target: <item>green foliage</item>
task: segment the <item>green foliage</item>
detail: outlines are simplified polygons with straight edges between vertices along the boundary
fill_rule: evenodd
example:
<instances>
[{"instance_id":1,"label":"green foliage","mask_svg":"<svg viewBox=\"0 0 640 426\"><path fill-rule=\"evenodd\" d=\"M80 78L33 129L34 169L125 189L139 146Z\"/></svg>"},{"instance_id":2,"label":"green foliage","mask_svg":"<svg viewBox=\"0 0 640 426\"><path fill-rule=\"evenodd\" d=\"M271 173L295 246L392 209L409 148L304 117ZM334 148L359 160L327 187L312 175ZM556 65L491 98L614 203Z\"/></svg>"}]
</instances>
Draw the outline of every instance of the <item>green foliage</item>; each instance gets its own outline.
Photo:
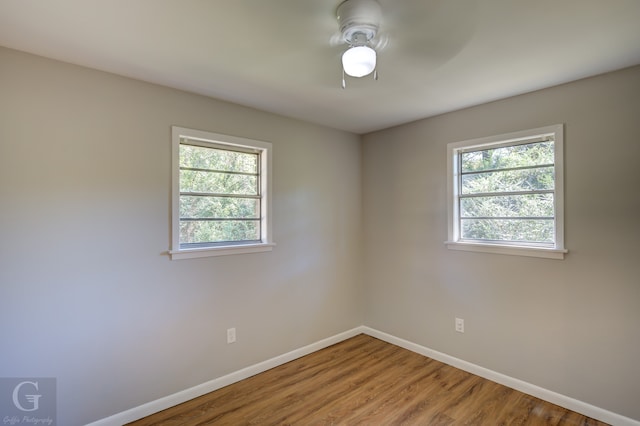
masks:
<instances>
[{"instance_id":1,"label":"green foliage","mask_svg":"<svg viewBox=\"0 0 640 426\"><path fill-rule=\"evenodd\" d=\"M529 242L552 243L554 234L553 220L524 220L490 219L482 220L476 219L462 219L462 234L464 238L479 240L500 241Z\"/></svg>"},{"instance_id":2,"label":"green foliage","mask_svg":"<svg viewBox=\"0 0 640 426\"><path fill-rule=\"evenodd\" d=\"M181 244L192 244L222 242L247 241L255 241L260 240L259 221L249 221L235 220L233 221L181 221L180 226L180 240Z\"/></svg>"},{"instance_id":3,"label":"green foliage","mask_svg":"<svg viewBox=\"0 0 640 426\"><path fill-rule=\"evenodd\" d=\"M555 187L554 163L554 142L541 142L461 153L461 193L460 200L461 238L479 240L553 243L554 238L554 198L553 191ZM474 194L487 194L482 196L470 196Z\"/></svg>"},{"instance_id":4,"label":"green foliage","mask_svg":"<svg viewBox=\"0 0 640 426\"><path fill-rule=\"evenodd\" d=\"M469 172L509 168L554 164L554 141L548 142L542 142L510 146L462 153L461 158L461 172Z\"/></svg>"},{"instance_id":5,"label":"green foliage","mask_svg":"<svg viewBox=\"0 0 640 426\"><path fill-rule=\"evenodd\" d=\"M260 240L260 210L258 166L260 157L256 154L181 144L180 149L180 244L192 244L239 241Z\"/></svg>"},{"instance_id":6,"label":"green foliage","mask_svg":"<svg viewBox=\"0 0 640 426\"><path fill-rule=\"evenodd\" d=\"M250 198L217 197L209 196L192 196L184 195L180 197L180 217L185 218L221 218L225 219L236 218L259 218L260 212L260 204L258 199Z\"/></svg>"},{"instance_id":7,"label":"green foliage","mask_svg":"<svg viewBox=\"0 0 640 426\"><path fill-rule=\"evenodd\" d=\"M180 144L180 167L195 168L222 171L228 171L255 174L258 172L258 155L256 154L212 148L184 144Z\"/></svg>"},{"instance_id":8,"label":"green foliage","mask_svg":"<svg viewBox=\"0 0 640 426\"><path fill-rule=\"evenodd\" d=\"M180 170L180 192L190 192L219 194L258 195L258 189L257 185L258 181L257 176L252 176L232 174L225 172L219 172Z\"/></svg>"},{"instance_id":9,"label":"green foliage","mask_svg":"<svg viewBox=\"0 0 640 426\"><path fill-rule=\"evenodd\" d=\"M462 194L471 194L501 192L532 191L539 190L553 190L554 186L554 170L552 166L538 168L511 170L500 170L496 171L467 174L462 176Z\"/></svg>"},{"instance_id":10,"label":"green foliage","mask_svg":"<svg viewBox=\"0 0 640 426\"><path fill-rule=\"evenodd\" d=\"M554 198L552 193L544 193L542 194L530 194L464 198L460 200L460 213L462 217L511 217L515 218L520 217L553 217L554 213Z\"/></svg>"}]
</instances>

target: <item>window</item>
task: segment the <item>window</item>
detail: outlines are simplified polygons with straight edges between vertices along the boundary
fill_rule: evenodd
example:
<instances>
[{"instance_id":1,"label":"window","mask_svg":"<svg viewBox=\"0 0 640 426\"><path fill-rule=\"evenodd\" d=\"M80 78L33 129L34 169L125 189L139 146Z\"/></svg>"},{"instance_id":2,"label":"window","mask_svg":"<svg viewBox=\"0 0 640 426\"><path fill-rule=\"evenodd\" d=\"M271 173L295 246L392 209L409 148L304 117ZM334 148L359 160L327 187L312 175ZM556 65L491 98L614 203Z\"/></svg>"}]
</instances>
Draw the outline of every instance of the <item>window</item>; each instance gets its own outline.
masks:
<instances>
[{"instance_id":1,"label":"window","mask_svg":"<svg viewBox=\"0 0 640 426\"><path fill-rule=\"evenodd\" d=\"M270 236L270 165L271 143L182 128L173 126L172 131L172 181L172 259L176 259L246 253L271 250L273 245Z\"/></svg>"},{"instance_id":2,"label":"window","mask_svg":"<svg viewBox=\"0 0 640 426\"><path fill-rule=\"evenodd\" d=\"M446 245L451 249L563 259L565 253L563 233L563 128L561 124L547 127L498 136L448 144L449 216L449 239Z\"/></svg>"}]
</instances>

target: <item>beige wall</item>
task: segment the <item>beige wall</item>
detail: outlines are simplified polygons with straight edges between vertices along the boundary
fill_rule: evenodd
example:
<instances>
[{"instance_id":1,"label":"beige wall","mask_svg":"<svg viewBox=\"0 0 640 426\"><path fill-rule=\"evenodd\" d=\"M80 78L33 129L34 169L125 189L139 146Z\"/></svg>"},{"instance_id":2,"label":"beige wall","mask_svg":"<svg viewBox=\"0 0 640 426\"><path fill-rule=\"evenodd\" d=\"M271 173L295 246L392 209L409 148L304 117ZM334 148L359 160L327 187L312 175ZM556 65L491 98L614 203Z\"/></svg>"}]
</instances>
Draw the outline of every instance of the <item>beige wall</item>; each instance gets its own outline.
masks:
<instances>
[{"instance_id":1,"label":"beige wall","mask_svg":"<svg viewBox=\"0 0 640 426\"><path fill-rule=\"evenodd\" d=\"M0 376L57 376L60 424L76 425L96 420L187 388L363 324L508 375L639 420L640 370L640 258L636 243L640 234L639 157L640 66L363 136L358 136L182 92L0 48ZM446 250L446 143L565 122L566 239L570 254L562 261L450 251ZM270 141L274 147L274 252L171 262L165 253L170 245L170 125L175 125ZM236 326L239 342L227 346L225 329ZM454 333L453 317L465 318L466 333Z\"/></svg>"},{"instance_id":2,"label":"beige wall","mask_svg":"<svg viewBox=\"0 0 640 426\"><path fill-rule=\"evenodd\" d=\"M367 135L363 139L363 209L364 213L366 325L493 370L612 411L640 420L640 249L640 67L628 69L428 119ZM564 261L455 251L448 251L443 243L447 237L446 175L446 143L539 127L559 123L565 123L565 214L566 244L570 251ZM454 332L455 316L465 319L465 334Z\"/></svg>"},{"instance_id":3,"label":"beige wall","mask_svg":"<svg viewBox=\"0 0 640 426\"><path fill-rule=\"evenodd\" d=\"M361 199L360 140L358 136L162 87L0 48L0 376L57 377L59 425L80 425L168 395L363 324L360 281L360 237ZM165 254L170 244L170 181L171 124L273 142L273 220L275 249L268 253L173 261ZM237 327L238 343L226 345L226 328Z\"/></svg>"}]
</instances>

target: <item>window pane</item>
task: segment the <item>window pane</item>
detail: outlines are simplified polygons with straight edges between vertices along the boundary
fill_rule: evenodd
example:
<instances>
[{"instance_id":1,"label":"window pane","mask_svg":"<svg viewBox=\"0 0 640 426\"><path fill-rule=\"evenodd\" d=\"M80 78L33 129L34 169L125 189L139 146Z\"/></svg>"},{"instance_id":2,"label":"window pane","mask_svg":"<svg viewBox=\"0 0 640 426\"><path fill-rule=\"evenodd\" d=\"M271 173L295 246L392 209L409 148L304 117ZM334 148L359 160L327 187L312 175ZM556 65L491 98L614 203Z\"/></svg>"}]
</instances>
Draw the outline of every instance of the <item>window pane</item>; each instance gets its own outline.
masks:
<instances>
[{"instance_id":1,"label":"window pane","mask_svg":"<svg viewBox=\"0 0 640 426\"><path fill-rule=\"evenodd\" d=\"M550 193L544 194L535 194L500 196L460 198L460 217L554 217L554 195Z\"/></svg>"},{"instance_id":2,"label":"window pane","mask_svg":"<svg viewBox=\"0 0 640 426\"><path fill-rule=\"evenodd\" d=\"M257 173L258 169L258 155L254 154L211 148L180 144L180 167L196 168L223 171L232 171L246 173Z\"/></svg>"},{"instance_id":3,"label":"window pane","mask_svg":"<svg viewBox=\"0 0 640 426\"><path fill-rule=\"evenodd\" d=\"M547 220L513 219L461 219L461 239L502 241L525 242L554 243L554 221L551 219Z\"/></svg>"},{"instance_id":4,"label":"window pane","mask_svg":"<svg viewBox=\"0 0 640 426\"><path fill-rule=\"evenodd\" d=\"M461 176L462 184L462 194L468 194L519 191L550 190L554 190L554 170L553 166L539 168L516 170L510 170L470 174Z\"/></svg>"},{"instance_id":5,"label":"window pane","mask_svg":"<svg viewBox=\"0 0 640 426\"><path fill-rule=\"evenodd\" d=\"M180 218L260 218L260 203L259 199L220 197L186 196L180 196Z\"/></svg>"},{"instance_id":6,"label":"window pane","mask_svg":"<svg viewBox=\"0 0 640 426\"><path fill-rule=\"evenodd\" d=\"M180 192L187 192L212 193L230 194L253 195L258 195L258 180L257 176L252 176L224 173L208 172L185 170L180 170Z\"/></svg>"},{"instance_id":7,"label":"window pane","mask_svg":"<svg viewBox=\"0 0 640 426\"><path fill-rule=\"evenodd\" d=\"M235 220L225 221L196 221L180 220L180 244L214 243L219 242L248 241L256 241L260 240L260 221Z\"/></svg>"},{"instance_id":8,"label":"window pane","mask_svg":"<svg viewBox=\"0 0 640 426\"><path fill-rule=\"evenodd\" d=\"M465 152L461 154L461 168L462 172L468 172L497 169L550 164L554 164L554 141L526 144L503 147L472 152Z\"/></svg>"}]
</instances>

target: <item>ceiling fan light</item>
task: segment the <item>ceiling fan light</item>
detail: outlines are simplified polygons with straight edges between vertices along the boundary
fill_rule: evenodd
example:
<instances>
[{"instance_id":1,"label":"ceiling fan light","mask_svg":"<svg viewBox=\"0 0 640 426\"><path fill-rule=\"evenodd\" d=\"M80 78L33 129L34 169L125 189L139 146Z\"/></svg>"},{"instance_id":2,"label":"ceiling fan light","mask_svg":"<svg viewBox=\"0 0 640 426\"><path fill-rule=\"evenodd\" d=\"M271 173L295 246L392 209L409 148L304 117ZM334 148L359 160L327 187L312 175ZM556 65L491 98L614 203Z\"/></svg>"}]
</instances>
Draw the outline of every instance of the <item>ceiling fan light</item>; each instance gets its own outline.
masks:
<instances>
[{"instance_id":1,"label":"ceiling fan light","mask_svg":"<svg viewBox=\"0 0 640 426\"><path fill-rule=\"evenodd\" d=\"M370 47L366 46L354 46L345 51L342 56L342 61L344 72L348 75L354 77L362 77L371 73L376 67L376 51Z\"/></svg>"}]
</instances>

